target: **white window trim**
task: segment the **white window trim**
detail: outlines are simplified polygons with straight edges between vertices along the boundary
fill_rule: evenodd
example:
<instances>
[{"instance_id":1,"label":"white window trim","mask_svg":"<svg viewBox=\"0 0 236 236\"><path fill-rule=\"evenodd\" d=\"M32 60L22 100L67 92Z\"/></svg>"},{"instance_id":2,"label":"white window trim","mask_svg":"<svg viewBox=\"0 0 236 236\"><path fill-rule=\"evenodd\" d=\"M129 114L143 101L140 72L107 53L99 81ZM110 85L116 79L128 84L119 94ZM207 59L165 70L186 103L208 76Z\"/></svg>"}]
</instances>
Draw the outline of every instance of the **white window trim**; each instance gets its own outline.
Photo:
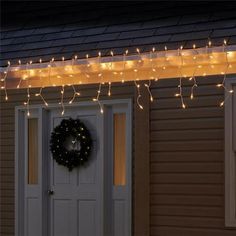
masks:
<instances>
[{"instance_id":1,"label":"white window trim","mask_svg":"<svg viewBox=\"0 0 236 236\"><path fill-rule=\"evenodd\" d=\"M236 92L232 95L225 91L225 99L227 99L225 103L225 226L230 227L236 227L236 127L235 123L236 119ZM233 89L233 85L236 86L236 78L231 78L226 80L226 88L229 92L229 90Z\"/></svg>"}]
</instances>

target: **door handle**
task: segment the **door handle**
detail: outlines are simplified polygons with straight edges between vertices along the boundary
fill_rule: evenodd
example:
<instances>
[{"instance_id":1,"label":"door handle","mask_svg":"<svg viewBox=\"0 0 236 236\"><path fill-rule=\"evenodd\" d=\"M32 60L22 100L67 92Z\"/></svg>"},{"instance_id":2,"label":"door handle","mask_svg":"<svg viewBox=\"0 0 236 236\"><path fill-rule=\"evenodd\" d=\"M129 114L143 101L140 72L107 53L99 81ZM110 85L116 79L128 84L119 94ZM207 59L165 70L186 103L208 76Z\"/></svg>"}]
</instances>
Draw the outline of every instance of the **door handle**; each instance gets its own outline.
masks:
<instances>
[{"instance_id":1,"label":"door handle","mask_svg":"<svg viewBox=\"0 0 236 236\"><path fill-rule=\"evenodd\" d=\"M54 193L54 191L53 190L49 190L47 191L48 195L53 195Z\"/></svg>"}]
</instances>

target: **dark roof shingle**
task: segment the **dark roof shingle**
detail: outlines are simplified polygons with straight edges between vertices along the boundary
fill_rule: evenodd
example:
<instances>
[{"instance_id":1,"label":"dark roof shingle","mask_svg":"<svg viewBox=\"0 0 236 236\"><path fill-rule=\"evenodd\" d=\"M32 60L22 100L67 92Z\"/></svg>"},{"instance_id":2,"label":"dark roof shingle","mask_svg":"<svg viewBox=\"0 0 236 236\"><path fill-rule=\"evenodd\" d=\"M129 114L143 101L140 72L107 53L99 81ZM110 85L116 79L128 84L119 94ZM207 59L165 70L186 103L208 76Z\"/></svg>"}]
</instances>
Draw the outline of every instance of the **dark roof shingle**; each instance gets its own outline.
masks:
<instances>
[{"instance_id":1,"label":"dark roof shingle","mask_svg":"<svg viewBox=\"0 0 236 236\"><path fill-rule=\"evenodd\" d=\"M32 2L20 2L16 8L10 7L11 2L3 4L3 9L1 31L1 42L0 65L4 67L9 59L15 64L20 58L23 62L31 60L38 61L40 57L44 60L49 60L53 57L60 60L63 55L66 59L76 54L82 57L86 54L97 55L98 51L102 50L103 54L107 54L111 50L119 54L124 52L127 48L133 51L138 46L142 51L149 50L155 45L158 49L163 49L165 45L172 49L177 48L181 45L191 48L194 42L198 46L205 46L208 38L211 38L212 42L220 45L225 37L229 43L234 44L236 36L236 3L233 2L225 4L215 2L214 4L205 2L147 2L104 2L83 3L71 2Z\"/></svg>"}]
</instances>

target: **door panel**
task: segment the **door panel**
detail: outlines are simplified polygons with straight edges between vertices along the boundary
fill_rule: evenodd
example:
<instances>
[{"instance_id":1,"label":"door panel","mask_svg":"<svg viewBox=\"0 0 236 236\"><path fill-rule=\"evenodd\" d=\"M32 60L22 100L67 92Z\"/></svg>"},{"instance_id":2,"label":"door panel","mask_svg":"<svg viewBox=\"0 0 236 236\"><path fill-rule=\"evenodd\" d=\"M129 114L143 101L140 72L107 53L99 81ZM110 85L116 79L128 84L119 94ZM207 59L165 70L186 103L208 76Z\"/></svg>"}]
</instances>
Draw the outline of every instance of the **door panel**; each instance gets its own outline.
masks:
<instances>
[{"instance_id":1,"label":"door panel","mask_svg":"<svg viewBox=\"0 0 236 236\"><path fill-rule=\"evenodd\" d=\"M82 166L75 168L70 172L66 167L58 165L52 158L50 154L51 162L50 168L51 178L51 189L53 190L54 194L50 196L51 230L51 235L56 236L102 236L102 225L103 211L102 213L103 205L102 197L103 191L103 174L101 166L103 162L102 148L101 143L102 145L102 118L98 111L97 107L87 107L89 108L77 111L73 109L67 111L67 120L69 117L80 119L86 126L89 130L93 141L92 151L88 161ZM66 118L58 115L59 114L58 110L51 111L51 132L54 127L60 124L61 120Z\"/></svg>"},{"instance_id":2,"label":"door panel","mask_svg":"<svg viewBox=\"0 0 236 236\"><path fill-rule=\"evenodd\" d=\"M96 221L96 210L97 212L96 205L97 205L96 201L92 200L80 200L78 206L78 230L79 234L77 235L87 235L89 236L96 235L96 230L95 232L97 222Z\"/></svg>"}]
</instances>

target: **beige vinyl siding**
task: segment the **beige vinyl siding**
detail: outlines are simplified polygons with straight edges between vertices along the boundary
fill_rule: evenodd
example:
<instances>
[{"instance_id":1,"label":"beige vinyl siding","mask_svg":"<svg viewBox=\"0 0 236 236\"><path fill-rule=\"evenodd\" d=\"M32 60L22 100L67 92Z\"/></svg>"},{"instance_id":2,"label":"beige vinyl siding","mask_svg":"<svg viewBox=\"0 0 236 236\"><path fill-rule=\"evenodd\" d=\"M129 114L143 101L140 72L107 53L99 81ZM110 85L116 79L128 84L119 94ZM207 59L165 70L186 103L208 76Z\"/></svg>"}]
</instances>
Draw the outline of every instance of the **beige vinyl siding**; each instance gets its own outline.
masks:
<instances>
[{"instance_id":1,"label":"beige vinyl siding","mask_svg":"<svg viewBox=\"0 0 236 236\"><path fill-rule=\"evenodd\" d=\"M189 236L210 235L214 236L235 235L236 230L232 229L225 229L224 222L224 109L216 105L223 99L223 90L216 87L216 83L222 82L222 77L218 77L204 78L198 79L199 86L196 90L196 99L190 101L191 82L184 80L184 98L188 108L184 110L180 108L180 99L173 97L177 90L178 80L159 81L152 88L153 97L158 100L151 105L150 114L150 235L160 236L165 235L172 236Z\"/></svg>"}]
</instances>

